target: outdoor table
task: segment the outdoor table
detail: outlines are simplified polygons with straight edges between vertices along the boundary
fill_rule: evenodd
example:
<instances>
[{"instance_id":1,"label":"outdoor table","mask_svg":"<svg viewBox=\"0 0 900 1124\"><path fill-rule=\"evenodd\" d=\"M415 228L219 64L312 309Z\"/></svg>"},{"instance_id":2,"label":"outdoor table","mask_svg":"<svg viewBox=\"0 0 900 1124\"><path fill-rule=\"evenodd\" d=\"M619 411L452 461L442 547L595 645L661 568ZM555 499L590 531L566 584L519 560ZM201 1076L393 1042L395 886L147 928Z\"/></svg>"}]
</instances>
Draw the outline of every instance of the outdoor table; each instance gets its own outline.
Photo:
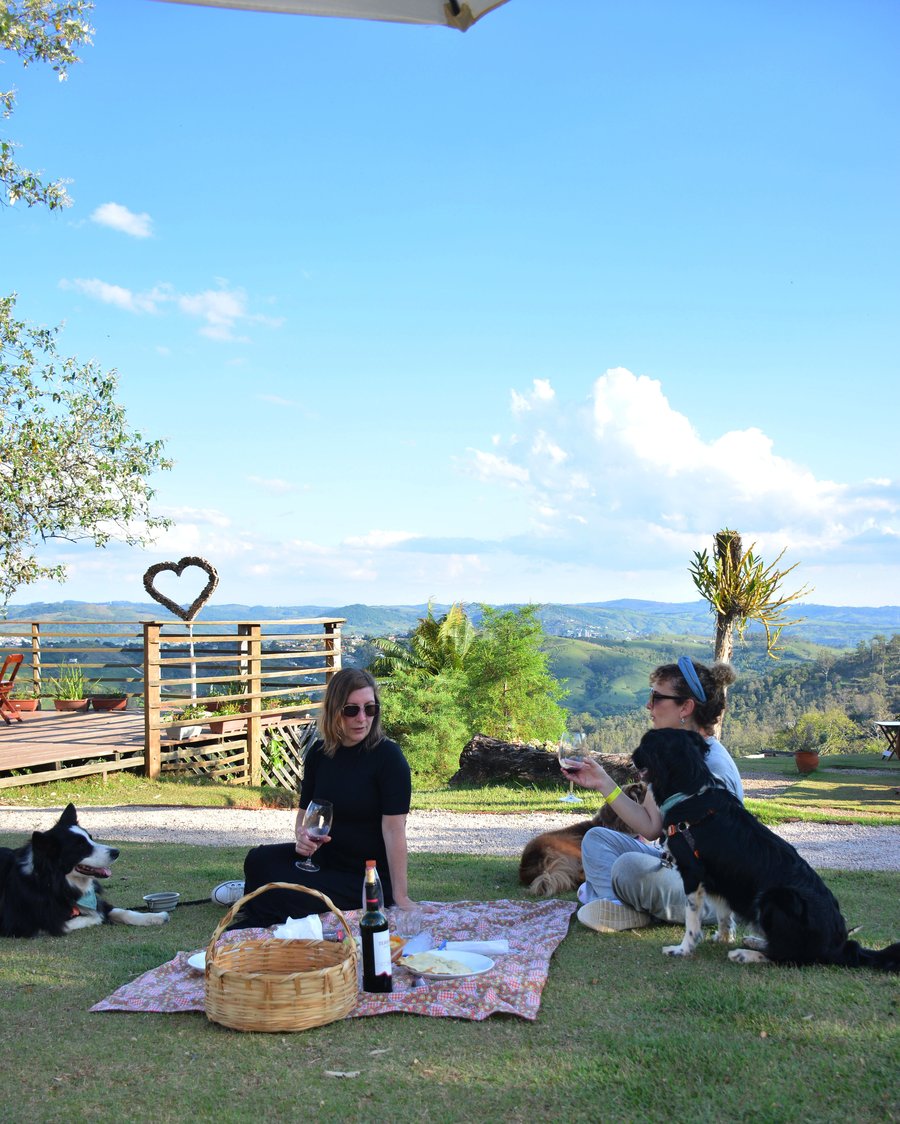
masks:
<instances>
[{"instance_id":1,"label":"outdoor table","mask_svg":"<svg viewBox=\"0 0 900 1124\"><path fill-rule=\"evenodd\" d=\"M883 758L888 760L893 756L900 758L900 721L876 721L874 724L887 740L889 749L883 753Z\"/></svg>"}]
</instances>

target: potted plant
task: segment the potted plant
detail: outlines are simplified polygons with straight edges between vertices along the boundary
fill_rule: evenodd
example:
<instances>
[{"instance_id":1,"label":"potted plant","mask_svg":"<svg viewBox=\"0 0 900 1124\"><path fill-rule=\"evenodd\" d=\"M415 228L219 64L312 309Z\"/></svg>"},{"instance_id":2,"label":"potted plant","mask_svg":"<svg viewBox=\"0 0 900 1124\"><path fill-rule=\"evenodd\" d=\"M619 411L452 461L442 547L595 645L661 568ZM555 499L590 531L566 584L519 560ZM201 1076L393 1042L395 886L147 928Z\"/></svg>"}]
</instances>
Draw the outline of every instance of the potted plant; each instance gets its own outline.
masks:
<instances>
[{"instance_id":1,"label":"potted plant","mask_svg":"<svg viewBox=\"0 0 900 1124\"><path fill-rule=\"evenodd\" d=\"M280 696L273 697L264 697L259 700L259 709L268 712L261 718L263 726L275 724L281 719L283 709L286 704L284 698Z\"/></svg>"},{"instance_id":2,"label":"potted plant","mask_svg":"<svg viewBox=\"0 0 900 1124\"><path fill-rule=\"evenodd\" d=\"M242 714L242 705L236 701L230 701L219 704L214 711L209 724L212 734L222 734L244 729L246 725L246 719L238 717L228 717Z\"/></svg>"},{"instance_id":3,"label":"potted plant","mask_svg":"<svg viewBox=\"0 0 900 1124\"><path fill-rule=\"evenodd\" d=\"M199 703L192 703L165 717L167 721L178 723L178 725L170 726L165 732L165 737L170 740L183 740L200 735L203 729L203 724L210 716L210 711L203 705Z\"/></svg>"},{"instance_id":4,"label":"potted plant","mask_svg":"<svg viewBox=\"0 0 900 1124\"><path fill-rule=\"evenodd\" d=\"M89 705L90 684L80 667L70 666L64 669L58 677L47 679L47 692L53 700L55 709L63 712L86 711Z\"/></svg>"},{"instance_id":5,"label":"potted plant","mask_svg":"<svg viewBox=\"0 0 900 1124\"><path fill-rule=\"evenodd\" d=\"M91 694L91 705L95 711L121 711L127 709L128 697L125 693L97 692Z\"/></svg>"},{"instance_id":6,"label":"potted plant","mask_svg":"<svg viewBox=\"0 0 900 1124\"><path fill-rule=\"evenodd\" d=\"M854 724L848 716L836 707L822 712L812 710L804 713L787 733L785 740L788 749L793 752L799 774L809 774L819 767L820 754L847 752L851 747L856 733Z\"/></svg>"},{"instance_id":7,"label":"potted plant","mask_svg":"<svg viewBox=\"0 0 900 1124\"><path fill-rule=\"evenodd\" d=\"M14 690L11 696L18 710L23 713L28 713L40 710L40 703L41 695L39 690L33 687L28 687L21 685Z\"/></svg>"}]
</instances>

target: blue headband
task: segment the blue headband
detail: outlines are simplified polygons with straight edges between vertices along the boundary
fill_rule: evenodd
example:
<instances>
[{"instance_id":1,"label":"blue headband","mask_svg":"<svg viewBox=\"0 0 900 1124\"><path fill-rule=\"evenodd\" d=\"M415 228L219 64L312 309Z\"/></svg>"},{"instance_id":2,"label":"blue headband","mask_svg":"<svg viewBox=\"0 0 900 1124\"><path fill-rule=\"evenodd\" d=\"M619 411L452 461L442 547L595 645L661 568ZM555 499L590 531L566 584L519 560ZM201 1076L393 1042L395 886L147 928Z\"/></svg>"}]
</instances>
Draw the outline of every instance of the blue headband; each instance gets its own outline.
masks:
<instances>
[{"instance_id":1,"label":"blue headband","mask_svg":"<svg viewBox=\"0 0 900 1124\"><path fill-rule=\"evenodd\" d=\"M707 697L698 675L692 662L688 657L680 657L676 663L687 684L691 692L697 700L704 704L707 700Z\"/></svg>"}]
</instances>

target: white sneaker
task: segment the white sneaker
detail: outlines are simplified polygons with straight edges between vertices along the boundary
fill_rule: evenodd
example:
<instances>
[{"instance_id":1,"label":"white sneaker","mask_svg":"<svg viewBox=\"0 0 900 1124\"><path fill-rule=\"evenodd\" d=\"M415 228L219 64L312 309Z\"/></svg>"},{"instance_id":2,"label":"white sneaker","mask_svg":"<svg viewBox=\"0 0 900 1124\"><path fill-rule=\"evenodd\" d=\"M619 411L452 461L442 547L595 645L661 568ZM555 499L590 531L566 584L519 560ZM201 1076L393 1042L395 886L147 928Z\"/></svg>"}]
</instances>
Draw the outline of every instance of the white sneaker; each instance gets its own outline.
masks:
<instances>
[{"instance_id":1,"label":"white sneaker","mask_svg":"<svg viewBox=\"0 0 900 1124\"><path fill-rule=\"evenodd\" d=\"M577 893L577 899L582 904L586 904L590 901L588 887L586 882L582 882L578 888Z\"/></svg>"},{"instance_id":2,"label":"white sneaker","mask_svg":"<svg viewBox=\"0 0 900 1124\"><path fill-rule=\"evenodd\" d=\"M245 882L235 880L224 882L218 885L212 890L211 897L212 902L222 905L232 905L244 896L244 888Z\"/></svg>"},{"instance_id":3,"label":"white sneaker","mask_svg":"<svg viewBox=\"0 0 900 1124\"><path fill-rule=\"evenodd\" d=\"M643 927L651 923L652 919L648 913L637 910L620 902L606 899L597 899L581 907L577 914L578 920L586 926L601 932L615 932Z\"/></svg>"}]
</instances>

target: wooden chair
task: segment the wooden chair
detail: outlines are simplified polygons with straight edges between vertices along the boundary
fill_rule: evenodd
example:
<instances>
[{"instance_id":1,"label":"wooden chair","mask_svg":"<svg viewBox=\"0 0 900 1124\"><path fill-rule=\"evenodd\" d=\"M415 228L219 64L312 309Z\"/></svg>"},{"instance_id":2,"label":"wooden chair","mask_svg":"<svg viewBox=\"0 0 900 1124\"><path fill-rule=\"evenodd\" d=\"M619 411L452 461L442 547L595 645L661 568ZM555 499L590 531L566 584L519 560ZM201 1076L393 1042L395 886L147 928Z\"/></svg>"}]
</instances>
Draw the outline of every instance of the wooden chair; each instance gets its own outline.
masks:
<instances>
[{"instance_id":1,"label":"wooden chair","mask_svg":"<svg viewBox=\"0 0 900 1124\"><path fill-rule=\"evenodd\" d=\"M20 653L7 655L0 672L0 713L7 725L11 724L13 718L21 722L22 720L17 703L11 696L14 682L23 660L23 655Z\"/></svg>"}]
</instances>

